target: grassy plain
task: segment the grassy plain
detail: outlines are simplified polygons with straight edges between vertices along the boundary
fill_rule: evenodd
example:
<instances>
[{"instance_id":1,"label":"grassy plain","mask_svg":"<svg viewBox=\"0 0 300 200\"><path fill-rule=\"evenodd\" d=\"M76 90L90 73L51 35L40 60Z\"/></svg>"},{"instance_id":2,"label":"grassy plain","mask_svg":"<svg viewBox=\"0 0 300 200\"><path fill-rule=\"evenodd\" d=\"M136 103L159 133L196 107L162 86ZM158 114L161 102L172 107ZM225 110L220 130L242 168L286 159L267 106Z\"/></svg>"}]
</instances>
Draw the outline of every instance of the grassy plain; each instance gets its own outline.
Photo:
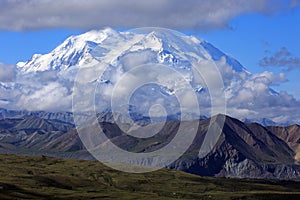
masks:
<instances>
[{"instance_id":1,"label":"grassy plain","mask_svg":"<svg viewBox=\"0 0 300 200\"><path fill-rule=\"evenodd\" d=\"M257 199L286 199L291 200L296 199L300 199L300 182L292 181L231 179L227 178L200 177L182 172L173 170L162 169L154 172L142 174L132 174L116 171L107 167L101 163L96 161L89 161L51 158L42 156L29 157L25 156L15 155L0 154L0 199L106 199L160 199L164 200L173 199Z\"/></svg>"}]
</instances>

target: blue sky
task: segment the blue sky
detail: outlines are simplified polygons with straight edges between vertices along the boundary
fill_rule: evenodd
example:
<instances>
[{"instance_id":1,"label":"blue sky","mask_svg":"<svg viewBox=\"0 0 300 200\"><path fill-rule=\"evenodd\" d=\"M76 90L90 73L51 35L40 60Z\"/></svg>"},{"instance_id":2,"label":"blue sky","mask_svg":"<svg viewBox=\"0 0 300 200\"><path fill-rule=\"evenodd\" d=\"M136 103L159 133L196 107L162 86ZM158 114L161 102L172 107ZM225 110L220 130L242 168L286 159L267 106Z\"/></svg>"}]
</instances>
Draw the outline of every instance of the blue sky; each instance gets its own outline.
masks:
<instances>
[{"instance_id":1,"label":"blue sky","mask_svg":"<svg viewBox=\"0 0 300 200\"><path fill-rule=\"evenodd\" d=\"M286 70L288 66L271 66L261 67L258 62L266 56L270 57L284 47L292 54L291 57L296 58L300 57L299 39L300 31L299 20L300 22L300 14L299 1L269 1L265 0L247 4L242 1L237 1L242 5L226 4L231 1L218 1L221 6L215 8L209 1L203 1L203 6L196 9L193 16L197 19L198 15L202 8L203 15L211 16L205 12L208 7L213 9L219 17L217 11L223 12L219 18L214 17L210 19L209 17L203 19L199 16L198 24L196 28L191 24L185 24L185 21L175 20L179 26L171 24L170 28L188 33L194 34L208 41L223 51L231 55L239 61L251 72L258 73L268 70L277 73L284 72L289 81L272 86L278 91L283 90L287 91L300 100L300 80L298 77L300 74L300 66L296 66L291 70ZM31 23L32 19L28 17L28 23L26 24L27 11L24 4L20 12L24 11L25 14L19 16L2 13L0 17L0 30L0 44L2 49L0 52L0 62L7 64L14 64L20 61L26 61L35 53L43 54L49 52L69 36L82 33L87 30L95 28L100 29L111 24L112 28L125 30L127 26L156 25L160 26L169 25L167 20L164 24L154 24L148 20L149 16L145 16L145 20L141 21L133 21L137 18L128 14L130 20L124 21L120 18L113 19L97 24L89 24L88 21L79 21L77 25L74 17L74 23L66 20L64 23L60 24L59 15L56 10L48 15L58 16L58 21L53 24L47 21L51 17L37 13L35 15L41 18L34 23ZM165 15L165 9L161 14L157 11L156 15L161 18ZM39 5L41 12L45 6L47 10L47 5ZM87 5L81 9L89 9L88 6L95 7L95 5ZM140 10L144 10L144 4L138 5ZM122 2L114 0L111 6L114 7L114 2L118 3ZM7 21L8 17L15 19L14 21ZM128 8L126 11L122 10L118 10L115 12L127 12ZM101 15L98 20L104 18L107 16ZM46 25L42 25L37 22L42 21ZM180 9L177 15L182 16ZM1 9L5 9L5 4L3 4ZM157 1L153 1L154 8ZM20 25L19 20L25 23ZM266 2L263 5L259 2ZM277 2L279 6L274 6ZM181 9L191 9L189 7ZM132 20L134 24L129 24ZM176 18L175 14L172 18Z\"/></svg>"},{"instance_id":2,"label":"blue sky","mask_svg":"<svg viewBox=\"0 0 300 200\"><path fill-rule=\"evenodd\" d=\"M300 28L299 24L300 20L300 11L299 7L291 11L268 16L264 16L257 14L247 14L234 18L229 24L233 29L226 29L210 31L205 33L198 33L198 36L210 42L225 52L231 55L239 61L246 68L253 73L259 73L266 70L278 73L282 72L286 74L288 81L279 85L281 86L273 86L277 90L283 90L288 91L300 100L300 81L299 77L300 73L300 65L293 70L287 72L284 67L273 66L265 67L259 66L259 61L265 56L267 51L271 54L279 51L282 47L286 47L295 57L300 57Z\"/></svg>"}]
</instances>

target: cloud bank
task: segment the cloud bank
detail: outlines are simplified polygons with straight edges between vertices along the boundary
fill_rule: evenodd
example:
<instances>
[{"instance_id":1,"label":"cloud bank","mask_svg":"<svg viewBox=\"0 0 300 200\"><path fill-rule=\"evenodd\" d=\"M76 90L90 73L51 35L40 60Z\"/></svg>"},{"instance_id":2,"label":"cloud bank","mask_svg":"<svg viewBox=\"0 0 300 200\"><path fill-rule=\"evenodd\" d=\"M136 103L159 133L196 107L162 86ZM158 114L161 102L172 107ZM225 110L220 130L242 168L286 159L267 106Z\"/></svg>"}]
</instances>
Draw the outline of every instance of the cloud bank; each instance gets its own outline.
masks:
<instances>
[{"instance_id":1,"label":"cloud bank","mask_svg":"<svg viewBox=\"0 0 300 200\"><path fill-rule=\"evenodd\" d=\"M2 0L0 3L0 30L18 31L44 29L47 28L67 28L92 29L107 26L120 28L124 27L129 28L151 26L157 26L182 30L185 29L200 29L204 30L228 27L228 22L236 16L246 13L250 13L271 14L291 9L299 5L299 0L219 0L215 1L207 0L188 0L184 1L180 0L126 0L87 0L83 1L73 0Z\"/></svg>"}]
</instances>

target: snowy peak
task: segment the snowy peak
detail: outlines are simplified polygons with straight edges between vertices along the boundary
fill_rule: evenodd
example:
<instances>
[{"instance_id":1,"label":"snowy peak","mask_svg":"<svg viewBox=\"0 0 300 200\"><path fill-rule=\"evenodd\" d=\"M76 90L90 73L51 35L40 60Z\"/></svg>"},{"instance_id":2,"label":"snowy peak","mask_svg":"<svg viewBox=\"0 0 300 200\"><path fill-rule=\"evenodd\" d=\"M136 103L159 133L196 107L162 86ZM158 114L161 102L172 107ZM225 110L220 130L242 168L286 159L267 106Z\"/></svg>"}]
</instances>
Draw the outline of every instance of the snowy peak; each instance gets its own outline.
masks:
<instances>
[{"instance_id":1,"label":"snowy peak","mask_svg":"<svg viewBox=\"0 0 300 200\"><path fill-rule=\"evenodd\" d=\"M195 37L181 34L177 32L164 29L142 29L121 32L108 28L103 30L93 30L80 35L69 37L52 51L43 55L35 53L29 61L17 63L15 82L0 82L0 106L12 109L43 110L52 111L70 111L72 107L72 97L74 89L73 81L77 76L84 80L77 80L82 86L82 96L93 88L93 84L97 84L97 89L99 100L99 111L107 110L111 104L110 100L113 89L126 73L135 67L151 63L165 65L182 75L179 79L173 74L164 75L164 68L153 76L160 84L156 87L149 85L140 88L130 104L137 107L136 113L148 114L150 108L146 106L158 103L166 107L166 111L171 111L167 114L177 113L178 104L175 97L179 90L189 84L196 95L201 101L202 113L210 117L210 88L199 72L204 72L207 80L214 82L215 73L211 73L211 67L217 67L223 80L224 87L222 87L226 97L227 113L240 119L245 118L252 119L267 118L277 122L286 122L299 123L299 102L290 95L283 92L278 93L271 89L274 83L285 81L285 74L276 74L269 72L265 72L257 74L251 74L236 60L229 55L221 51L208 42ZM149 71L144 70L136 74L137 80L141 77L148 77ZM116 99L121 102L123 96L120 91ZM123 94L128 94L132 91L128 91L125 83ZM86 107L81 110L88 110L92 107L85 103ZM132 85L137 85L134 78ZM80 73L84 73L82 77Z\"/></svg>"},{"instance_id":2,"label":"snowy peak","mask_svg":"<svg viewBox=\"0 0 300 200\"><path fill-rule=\"evenodd\" d=\"M240 63L229 56L223 53L212 45L193 36L178 35L171 32L166 32L159 30L155 30L147 33L131 32L118 32L110 28L108 28L101 30L93 30L80 35L69 37L61 44L49 53L44 55L38 54L33 55L31 59L26 62L20 62L16 65L25 73L29 72L53 70L60 71L66 70L72 67L86 67L93 66L98 63L104 55L112 49L118 49L119 45L124 50L119 52L119 56L134 52L146 51L149 50L156 53L156 62L161 63L183 63L190 60L209 59L216 61L224 57L227 63L233 67L233 69L240 72L244 70Z\"/></svg>"},{"instance_id":3,"label":"snowy peak","mask_svg":"<svg viewBox=\"0 0 300 200\"><path fill-rule=\"evenodd\" d=\"M152 32L147 35L146 35L138 42L133 45L130 49L130 51L136 51L140 50L149 49L156 51L160 51L162 48L163 43L162 39L158 38L155 34L155 32Z\"/></svg>"},{"instance_id":4,"label":"snowy peak","mask_svg":"<svg viewBox=\"0 0 300 200\"><path fill-rule=\"evenodd\" d=\"M49 53L44 55L38 54L33 55L31 59L25 63L21 62L17 65L25 72L39 71L54 70L64 70L70 67L78 65L79 66L88 65L94 62L93 57L89 54L92 49L102 42L108 37L119 35L117 32L109 28L102 30L93 30L77 36L72 36L68 38L61 44Z\"/></svg>"}]
</instances>

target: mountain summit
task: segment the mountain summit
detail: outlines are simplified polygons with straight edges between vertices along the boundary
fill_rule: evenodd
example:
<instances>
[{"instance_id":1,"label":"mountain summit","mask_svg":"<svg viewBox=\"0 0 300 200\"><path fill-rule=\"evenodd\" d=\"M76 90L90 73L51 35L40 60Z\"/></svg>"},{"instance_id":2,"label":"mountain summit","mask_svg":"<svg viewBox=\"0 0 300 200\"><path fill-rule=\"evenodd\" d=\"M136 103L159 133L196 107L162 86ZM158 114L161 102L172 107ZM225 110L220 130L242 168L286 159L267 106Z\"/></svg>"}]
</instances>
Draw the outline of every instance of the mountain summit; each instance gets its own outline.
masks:
<instances>
[{"instance_id":1,"label":"mountain summit","mask_svg":"<svg viewBox=\"0 0 300 200\"><path fill-rule=\"evenodd\" d=\"M28 72L36 71L57 70L64 70L74 66L79 66L88 65L92 63L94 58L90 54L91 50L102 42L107 38L118 34L113 30L109 28L102 30L93 30L77 36L72 36L68 38L61 44L48 54L40 55L42 54L34 54L30 60L24 63L18 63L18 65L23 71Z\"/></svg>"},{"instance_id":2,"label":"mountain summit","mask_svg":"<svg viewBox=\"0 0 300 200\"><path fill-rule=\"evenodd\" d=\"M36 54L29 60L25 62L18 62L16 70L16 80L12 82L0 82L0 107L16 110L21 109L32 111L40 110L51 111L72 111L73 86L76 79L85 79L86 88L81 91L83 97L87 96L87 92L91 92L92 84L97 85L96 93L97 111L101 112L109 109L112 92L121 79L135 67L147 64L168 66L172 70L177 72L182 77L176 78L162 69L156 76L159 84L140 87L134 92L129 106L136 108L135 112L139 112L143 115L147 115L152 105L158 104L165 108L169 115L178 113L180 106L176 100L179 89L185 87L184 84L189 85L197 97L200 104L202 115L210 116L218 113L211 113L211 88L206 84L210 81L213 88L217 79L215 73L211 71L211 66L204 66L206 62L216 67L222 79L223 85L221 89L225 94L228 114L240 119L259 119L264 118L272 120L275 124L300 123L299 109L300 103L290 95L284 92L279 93L271 89L274 83L286 80L283 74L276 74L269 72L265 72L258 74L253 74L248 71L234 58L215 47L207 41L166 29L139 29L120 32L109 28L101 30L93 30L80 35L70 37L52 51L44 55ZM132 78L129 82L120 84L126 86L118 96L131 93L127 90L129 85L139 86ZM139 74L135 78L145 77L149 79L150 69ZM188 93L183 92L182 97L189 100ZM86 70L83 75L79 73Z\"/></svg>"},{"instance_id":3,"label":"mountain summit","mask_svg":"<svg viewBox=\"0 0 300 200\"><path fill-rule=\"evenodd\" d=\"M101 57L100 53L105 54L105 50L113 49L125 41L129 41L123 52L119 52L120 56L130 52L139 52L143 50L149 50L156 51L157 55L157 62L172 62L177 63L181 53L192 51L204 59L210 59L217 61L224 57L228 63L237 71L245 70L240 63L236 60L222 52L211 44L204 40L200 40L193 36L173 35L170 37L166 33L162 33L160 29L152 31L148 33L122 32L118 32L110 28L107 28L102 30L92 30L83 34L69 37L61 44L49 53L44 55L38 54L34 54L31 59L26 62L21 62L16 65L26 72L53 70L65 70L71 67L77 66L82 67L88 65L89 67L96 57ZM103 51L96 54L96 50L100 50L102 48ZM207 52L203 52L204 49Z\"/></svg>"}]
</instances>

